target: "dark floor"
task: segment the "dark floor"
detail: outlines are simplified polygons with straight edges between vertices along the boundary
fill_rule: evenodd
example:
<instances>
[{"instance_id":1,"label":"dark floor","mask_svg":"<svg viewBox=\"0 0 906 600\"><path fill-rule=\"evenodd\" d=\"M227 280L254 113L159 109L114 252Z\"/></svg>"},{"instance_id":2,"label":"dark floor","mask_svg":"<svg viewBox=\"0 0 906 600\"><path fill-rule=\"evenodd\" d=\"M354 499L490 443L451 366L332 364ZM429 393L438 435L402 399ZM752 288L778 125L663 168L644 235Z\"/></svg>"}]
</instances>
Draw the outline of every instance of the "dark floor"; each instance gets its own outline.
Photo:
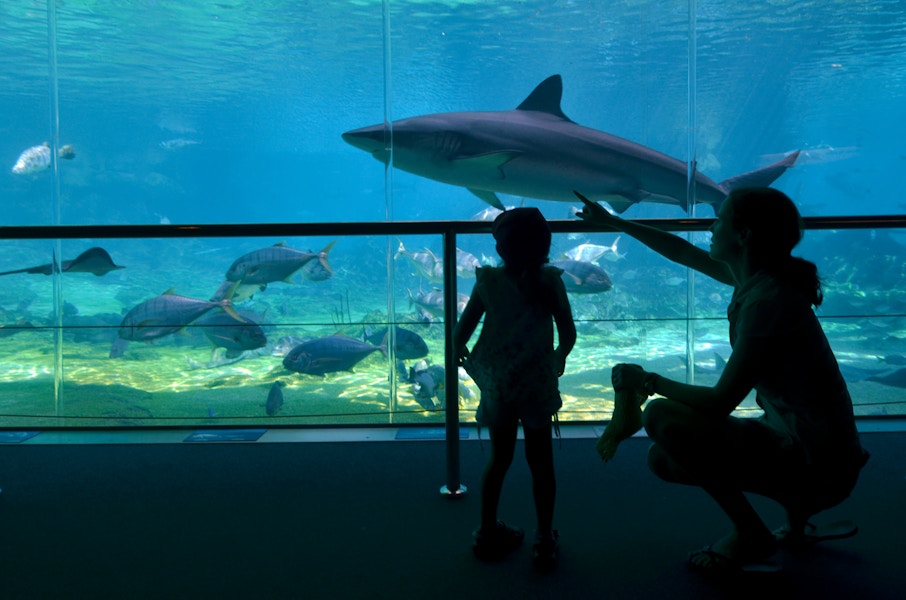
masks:
<instances>
[{"instance_id":1,"label":"dark floor","mask_svg":"<svg viewBox=\"0 0 906 600\"><path fill-rule=\"evenodd\" d=\"M478 478L487 452L475 440L461 443L462 480L470 489L464 498L450 499L438 494L445 477L445 447L442 441L238 444L0 445L0 598L529 598L696 599L745 597L899 599L906 591L906 434L864 433L864 444L873 455L853 496L842 505L816 518L818 523L852 517L862 529L855 538L828 543L803 556L779 555L784 567L780 573L713 582L687 570L686 552L721 537L729 525L701 491L659 482L645 468L646 441L635 437L622 445L615 460L604 466L594 452L592 439L566 439L555 449L559 488L556 523L561 533L561 561L554 574L533 573L528 546L498 565L477 563L470 552L470 534L478 519ZM507 481L500 516L531 531L533 518L528 471L520 455ZM770 502L755 499L770 525L781 522L780 510Z\"/></svg>"}]
</instances>

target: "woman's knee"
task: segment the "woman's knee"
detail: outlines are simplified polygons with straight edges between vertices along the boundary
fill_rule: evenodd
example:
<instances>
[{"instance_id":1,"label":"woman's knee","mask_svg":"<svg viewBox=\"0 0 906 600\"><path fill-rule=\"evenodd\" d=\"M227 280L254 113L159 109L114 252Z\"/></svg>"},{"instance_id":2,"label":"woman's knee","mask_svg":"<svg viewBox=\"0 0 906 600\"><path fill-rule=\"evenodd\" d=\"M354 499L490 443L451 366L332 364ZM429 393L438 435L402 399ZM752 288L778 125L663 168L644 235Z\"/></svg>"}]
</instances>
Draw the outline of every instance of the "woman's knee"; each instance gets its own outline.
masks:
<instances>
[{"instance_id":1,"label":"woman's knee","mask_svg":"<svg viewBox=\"0 0 906 600\"><path fill-rule=\"evenodd\" d=\"M649 449L647 460L650 471L659 478L665 481L673 483L690 483L689 477L685 473L679 466L661 447L656 444L652 444Z\"/></svg>"},{"instance_id":2,"label":"woman's knee","mask_svg":"<svg viewBox=\"0 0 906 600\"><path fill-rule=\"evenodd\" d=\"M676 403L670 401L662 398L657 398L648 402L642 414L642 421L644 429L650 438L654 440L660 440L681 422L681 418Z\"/></svg>"}]
</instances>

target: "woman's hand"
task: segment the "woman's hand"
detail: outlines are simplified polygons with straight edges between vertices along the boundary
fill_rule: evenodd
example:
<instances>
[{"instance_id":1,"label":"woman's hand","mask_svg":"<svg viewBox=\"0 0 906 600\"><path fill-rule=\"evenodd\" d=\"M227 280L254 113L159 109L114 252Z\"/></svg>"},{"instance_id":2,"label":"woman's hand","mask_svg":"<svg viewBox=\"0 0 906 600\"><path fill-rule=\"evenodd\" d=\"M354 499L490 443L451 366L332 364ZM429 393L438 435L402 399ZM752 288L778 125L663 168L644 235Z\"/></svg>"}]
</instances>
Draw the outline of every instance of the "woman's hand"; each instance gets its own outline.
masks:
<instances>
[{"instance_id":1,"label":"woman's hand","mask_svg":"<svg viewBox=\"0 0 906 600\"><path fill-rule=\"evenodd\" d=\"M615 224L622 220L597 203L592 201L579 192L575 190L573 192L582 202L584 206L582 210L576 213L576 216L586 221L600 225L611 225L618 229L620 228Z\"/></svg>"},{"instance_id":2,"label":"woman's hand","mask_svg":"<svg viewBox=\"0 0 906 600\"><path fill-rule=\"evenodd\" d=\"M644 388L645 380L648 374L640 365L633 364L619 363L612 368L612 385L615 390L630 389L638 392L642 392Z\"/></svg>"}]
</instances>

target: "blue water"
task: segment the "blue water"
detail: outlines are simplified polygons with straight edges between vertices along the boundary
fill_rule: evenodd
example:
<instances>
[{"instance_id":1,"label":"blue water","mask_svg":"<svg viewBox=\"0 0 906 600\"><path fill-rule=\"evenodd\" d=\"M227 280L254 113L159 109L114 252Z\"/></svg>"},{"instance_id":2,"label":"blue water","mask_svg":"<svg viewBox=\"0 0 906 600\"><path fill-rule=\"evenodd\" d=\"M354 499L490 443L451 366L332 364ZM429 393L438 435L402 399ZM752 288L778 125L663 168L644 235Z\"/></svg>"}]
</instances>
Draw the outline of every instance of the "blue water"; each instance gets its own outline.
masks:
<instances>
[{"instance_id":1,"label":"blue water","mask_svg":"<svg viewBox=\"0 0 906 600\"><path fill-rule=\"evenodd\" d=\"M340 140L342 131L383 121L386 112L393 118L456 110L504 110L513 108L545 77L559 72L564 78L563 109L575 122L631 139L683 160L689 158L688 62L689 12L685 2L389 2L389 42L383 39L382 3L223 2L126 3L60 2L57 10L60 142L75 145L78 159L63 166L62 223L241 222L368 220L385 219L384 174L381 165ZM700 169L717 181L767 163L765 156L801 149L810 152L779 183L811 214L883 214L902 211L903 129L906 118L906 38L903 2L696 3L695 151ZM0 157L11 167L20 151L49 138L47 19L45 3L16 1L0 7L1 83ZM484 205L463 190L395 172L392 218L467 218ZM5 224L47 223L47 180L23 181L0 169L0 195L15 209L4 214ZM178 138L202 142L170 152L159 143ZM541 202L548 217L564 218L565 206ZM667 216L679 216L676 208L654 207Z\"/></svg>"},{"instance_id":2,"label":"blue water","mask_svg":"<svg viewBox=\"0 0 906 600\"><path fill-rule=\"evenodd\" d=\"M383 165L340 139L344 130L434 112L513 109L548 75L563 75L563 111L575 122L630 139L684 161L695 158L699 170L718 181L767 164L795 149L803 152L796 166L777 181L807 216L903 214L906 110L906 4L900 1L732 3L715 1L688 3L676 1L383 2L367 0L347 2L105 2L68 0L55 3L58 107L51 107L47 3L16 0L0 4L0 164L1 225L304 222L467 219L487 206L466 190L396 170L387 181ZM65 241L63 258L70 258L91 245L103 244L128 269L97 278L67 279L64 294L82 313L121 312L171 287L188 296L208 298L235 256L280 240L125 240ZM872 260L876 237L809 235L803 250L839 290L829 297L829 316L884 315L886 347L869 356L902 355L902 319L903 231L884 233L883 261ZM329 281L292 288L276 283L257 307L286 325L332 327L331 317L351 292L353 321L387 308L387 251L397 240L342 239L331 254L336 275ZM677 318L676 353L684 350L685 275L624 239L620 243L627 259L607 266L616 285L606 299L575 298L577 317L587 322L588 349L620 337L595 319ZM44 319L54 310L48 280L37 274L5 278L0 300L7 323L23 318ZM56 143L74 145L77 158L59 163L59 199L50 172L21 177L9 171L22 151L57 135ZM49 242L6 242L0 271L48 262ZM703 283L695 291L704 299L697 307L720 328L727 291ZM407 311L407 289L431 288L402 268L393 291L400 312ZM569 204L504 196L504 203L537 205L548 218L569 218ZM626 213L632 218L684 216L677 206L642 204ZM84 359L106 382L115 378L103 358L107 348L88 346ZM557 253L584 241L611 245L613 235L554 240ZM318 249L331 239L289 240L300 249ZM440 249L436 239L411 238L406 247ZM477 255L494 252L487 240L474 239L468 249ZM852 343L865 345L875 333L862 331ZM263 386L275 379L249 367ZM852 360L863 360L870 349L855 349ZM167 356L169 373L183 355ZM46 373L46 367L26 367L22 373ZM619 343L648 343L627 334ZM442 341L435 335L430 344L438 352ZM204 405L200 414L223 414ZM26 313L14 308L28 298ZM688 45L693 23L696 45Z\"/></svg>"}]
</instances>

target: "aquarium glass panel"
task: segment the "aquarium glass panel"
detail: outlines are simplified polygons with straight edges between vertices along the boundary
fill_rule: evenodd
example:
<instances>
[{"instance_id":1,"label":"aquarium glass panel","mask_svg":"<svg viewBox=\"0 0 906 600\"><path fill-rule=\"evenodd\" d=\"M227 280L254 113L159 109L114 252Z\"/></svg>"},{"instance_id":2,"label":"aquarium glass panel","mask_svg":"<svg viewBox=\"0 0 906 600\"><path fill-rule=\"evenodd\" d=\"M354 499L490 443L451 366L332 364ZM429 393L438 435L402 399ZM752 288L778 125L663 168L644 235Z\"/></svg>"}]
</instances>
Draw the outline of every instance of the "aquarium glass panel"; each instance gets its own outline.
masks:
<instances>
[{"instance_id":1,"label":"aquarium glass panel","mask_svg":"<svg viewBox=\"0 0 906 600\"><path fill-rule=\"evenodd\" d=\"M550 220L574 220L577 189L631 219L709 218L730 189L743 184L774 185L789 194L806 217L903 215L903 132L906 116L906 6L889 0L754 3L695 0L540 1L421 0L108 2L14 0L0 4L0 133L2 227L29 227L33 234L0 237L0 364L0 427L240 424L335 424L444 423L444 362L443 235L360 230L348 235L200 237L187 228L178 236L81 235L70 228L101 225L300 224L490 221L501 207L536 206ZM612 407L609 368L618 361L637 362L668 376L705 385L715 382L728 355L725 311L732 290L668 262L624 235L558 230L550 259L584 275L604 271L611 285L595 287L572 272L570 296L580 336L561 383L564 421L606 420ZM797 252L816 262L827 286L819 312L861 415L903 414L903 343L905 234L874 227L810 230ZM315 367L284 368L286 354L304 343L332 336L357 341L368 354L349 368L317 374ZM491 236L465 226L456 232L457 311L472 291L474 267L497 260ZM155 323L143 320L121 337L129 312L156 298L179 297L213 306L201 316L186 309L164 335L147 335ZM241 276L228 274L239 257L267 250L272 259L293 252L316 257L284 276L269 262ZM462 373L458 392L461 421L473 422L478 389ZM707 248L708 234L674 227L694 244Z\"/></svg>"}]
</instances>

